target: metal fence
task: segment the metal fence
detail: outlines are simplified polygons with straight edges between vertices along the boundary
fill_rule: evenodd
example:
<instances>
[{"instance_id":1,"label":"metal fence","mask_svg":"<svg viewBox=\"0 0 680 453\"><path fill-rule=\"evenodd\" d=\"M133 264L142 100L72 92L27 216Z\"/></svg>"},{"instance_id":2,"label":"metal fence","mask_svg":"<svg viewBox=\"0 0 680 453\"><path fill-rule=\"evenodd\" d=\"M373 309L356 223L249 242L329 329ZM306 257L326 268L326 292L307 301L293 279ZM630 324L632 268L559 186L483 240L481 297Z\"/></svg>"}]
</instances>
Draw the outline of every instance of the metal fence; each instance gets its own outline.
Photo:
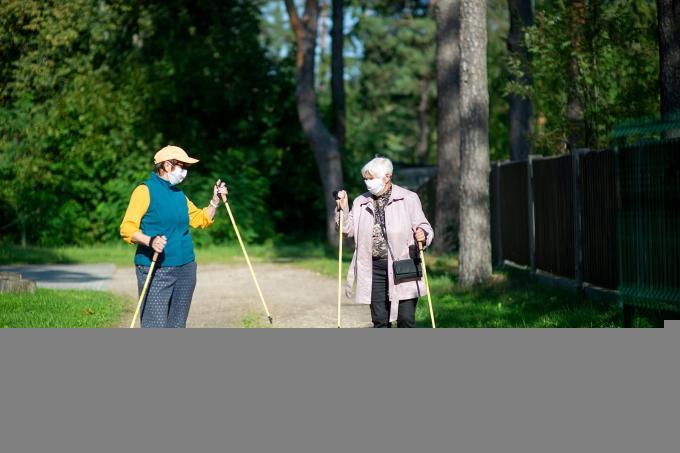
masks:
<instances>
[{"instance_id":1,"label":"metal fence","mask_svg":"<svg viewBox=\"0 0 680 453\"><path fill-rule=\"evenodd\" d=\"M621 204L618 213L619 259L620 279L619 292L624 304L666 310L680 310L680 141L676 140L665 143L624 148L617 150L616 171Z\"/></svg>"},{"instance_id":2,"label":"metal fence","mask_svg":"<svg viewBox=\"0 0 680 453\"><path fill-rule=\"evenodd\" d=\"M499 256L525 266L530 264L529 241L529 218L527 198L528 186L527 164L521 162L504 164L499 172L499 182L497 196L500 202L500 214L498 218L501 227L496 230L500 235L499 243L503 246Z\"/></svg>"},{"instance_id":3,"label":"metal fence","mask_svg":"<svg viewBox=\"0 0 680 453\"><path fill-rule=\"evenodd\" d=\"M553 274L573 279L576 277L575 260L574 192L571 155L548 159L532 159L532 178L535 239L535 267Z\"/></svg>"},{"instance_id":4,"label":"metal fence","mask_svg":"<svg viewBox=\"0 0 680 453\"><path fill-rule=\"evenodd\" d=\"M588 152L580 156L581 210L581 244L582 276L584 281L600 287L613 289L617 288L619 277L619 266L617 245L616 212L617 195L616 186L616 177L614 160L615 156L612 150L597 152Z\"/></svg>"},{"instance_id":5,"label":"metal fence","mask_svg":"<svg viewBox=\"0 0 680 453\"><path fill-rule=\"evenodd\" d=\"M668 310L680 310L680 140L658 144L646 144L602 151L580 150L571 155L545 158L533 155L527 162L497 162L493 164L490 180L493 260L496 265L509 261L530 267L532 272L542 271L573 280L577 286L590 285L618 291L625 304Z\"/></svg>"}]
</instances>

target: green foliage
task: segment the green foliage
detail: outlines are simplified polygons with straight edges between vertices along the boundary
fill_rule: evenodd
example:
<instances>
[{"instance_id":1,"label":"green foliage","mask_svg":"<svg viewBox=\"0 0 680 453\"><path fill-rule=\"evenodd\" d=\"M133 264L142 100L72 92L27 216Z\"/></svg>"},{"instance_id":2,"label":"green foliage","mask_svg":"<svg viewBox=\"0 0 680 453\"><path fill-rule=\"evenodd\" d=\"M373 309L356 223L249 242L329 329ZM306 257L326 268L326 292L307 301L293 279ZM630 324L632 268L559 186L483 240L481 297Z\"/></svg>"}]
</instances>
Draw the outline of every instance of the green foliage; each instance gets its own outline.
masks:
<instances>
[{"instance_id":1,"label":"green foliage","mask_svg":"<svg viewBox=\"0 0 680 453\"><path fill-rule=\"evenodd\" d=\"M75 1L53 6L38 2L5 1L0 4L4 32L0 37L4 47L3 72L9 76L2 92L0 135L0 176L5 182L0 195L12 211L2 216L3 223L16 217L25 219L29 238L43 244L86 243L112 237L108 231L113 217L110 207L120 201L120 193L101 189L141 167L137 156L148 144L139 134L137 124L141 120L145 97L138 91L139 75L132 70L113 71L107 52L122 25L121 18L130 10L120 3L97 5L87 1Z\"/></svg>"},{"instance_id":2,"label":"green foliage","mask_svg":"<svg viewBox=\"0 0 680 453\"><path fill-rule=\"evenodd\" d=\"M552 2L544 1L537 4L536 25L527 31L526 40L531 53L534 82L532 87L510 85L508 89L532 98L538 121L532 138L536 151L546 154L555 154L564 151L569 127L566 116L567 103L570 88L574 88L583 101L585 134L580 145L595 148L607 147L613 125L617 119L654 114L658 113L658 47L656 39L656 10L654 0L613 0L605 2L586 1L585 24L577 21L569 3L560 0ZM572 60L577 65L576 77L570 77ZM519 65L515 63L510 65L516 72Z\"/></svg>"},{"instance_id":3,"label":"green foliage","mask_svg":"<svg viewBox=\"0 0 680 453\"><path fill-rule=\"evenodd\" d=\"M278 197L269 198L274 182L283 177L310 179L317 173L314 167L281 168L285 153L305 153L294 106L294 81L291 61L273 63L260 43L260 15L256 3L237 0L200 2L162 1L139 2L70 0L62 3L4 0L0 2L0 170L0 235L7 241L15 241L23 230L29 243L49 245L97 243L118 239L118 227L133 188L149 175L153 153L166 143L178 144L203 161L192 169L183 189L200 206L206 206L216 178L226 179L232 190L232 203L244 238L259 241L272 235L275 225L294 229L283 216L287 198L296 187L278 185ZM234 239L226 215L222 212L215 228L196 234L202 244ZM295 195L303 203L318 195L307 192L306 198ZM302 225L315 227L314 221Z\"/></svg>"},{"instance_id":4,"label":"green foliage","mask_svg":"<svg viewBox=\"0 0 680 453\"><path fill-rule=\"evenodd\" d=\"M508 99L505 93L505 88L509 75L508 65L506 63L508 59L508 54L506 42L509 28L509 18L507 0L488 0L487 5L487 32L488 36L487 53L487 71L489 95L489 150L491 160L501 160L509 158L509 133L508 120L509 110Z\"/></svg>"},{"instance_id":5,"label":"green foliage","mask_svg":"<svg viewBox=\"0 0 680 453\"><path fill-rule=\"evenodd\" d=\"M359 3L366 8L369 8L383 16L394 17L404 16L411 17L422 17L427 15L431 0L401 0L397 1L391 0L360 0Z\"/></svg>"},{"instance_id":6,"label":"green foliage","mask_svg":"<svg viewBox=\"0 0 680 453\"><path fill-rule=\"evenodd\" d=\"M356 61L349 59L348 73L352 76L347 84L348 108L347 122L349 134L347 138L346 167L348 177L356 176L361 165L378 153L406 163L414 163L416 145L419 137L418 108L423 80L430 80L429 123L430 131L428 164L436 162L436 101L435 23L428 11L428 1L391 2L362 0L358 2L358 8L351 10L359 16L350 37L360 43L361 55ZM488 37L489 119L490 151L492 159L508 158L508 100L504 94L508 76L506 40L509 26L506 0L489 0L488 5Z\"/></svg>"},{"instance_id":7,"label":"green foliage","mask_svg":"<svg viewBox=\"0 0 680 453\"><path fill-rule=\"evenodd\" d=\"M204 163L205 167L213 171L194 178L193 174L181 185L187 196L199 206L207 205L210 198L213 194L212 189L214 182L223 175L228 175L228 184L230 188L229 203L243 239L249 242L255 241L260 242L274 235L272 222L265 221L270 217L268 206L266 202L269 195L270 184L263 171L258 168L257 155L246 150L232 149L224 152L217 152ZM213 226L206 230L193 230L192 234L197 244L204 245L232 240L236 238L225 208L220 206Z\"/></svg>"},{"instance_id":8,"label":"green foliage","mask_svg":"<svg viewBox=\"0 0 680 453\"><path fill-rule=\"evenodd\" d=\"M393 18L367 13L362 14L354 30L355 37L363 43L363 54L360 64L359 75L348 83L348 113L347 122L350 133L347 138L348 160L362 162L377 154L384 155L401 162L409 163L414 162L419 133L418 108L423 84L427 84L430 98L429 104L430 130L435 131L436 94L436 82L434 52L435 22L429 17L413 17L409 15L400 15ZM435 134L430 133L430 148L435 149Z\"/></svg>"}]
</instances>

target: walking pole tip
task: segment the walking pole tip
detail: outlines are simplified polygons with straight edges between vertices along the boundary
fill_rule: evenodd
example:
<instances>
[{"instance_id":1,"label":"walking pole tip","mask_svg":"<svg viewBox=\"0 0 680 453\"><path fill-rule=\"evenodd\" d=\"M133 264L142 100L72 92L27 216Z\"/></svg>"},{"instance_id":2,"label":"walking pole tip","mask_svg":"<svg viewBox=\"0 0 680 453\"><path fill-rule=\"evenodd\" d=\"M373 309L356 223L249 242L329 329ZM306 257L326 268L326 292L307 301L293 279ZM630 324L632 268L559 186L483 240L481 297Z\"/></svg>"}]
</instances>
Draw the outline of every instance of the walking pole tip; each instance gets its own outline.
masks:
<instances>
[{"instance_id":1,"label":"walking pole tip","mask_svg":"<svg viewBox=\"0 0 680 453\"><path fill-rule=\"evenodd\" d=\"M273 320L272 316L268 316L268 318L271 326L272 324L273 326Z\"/></svg>"}]
</instances>

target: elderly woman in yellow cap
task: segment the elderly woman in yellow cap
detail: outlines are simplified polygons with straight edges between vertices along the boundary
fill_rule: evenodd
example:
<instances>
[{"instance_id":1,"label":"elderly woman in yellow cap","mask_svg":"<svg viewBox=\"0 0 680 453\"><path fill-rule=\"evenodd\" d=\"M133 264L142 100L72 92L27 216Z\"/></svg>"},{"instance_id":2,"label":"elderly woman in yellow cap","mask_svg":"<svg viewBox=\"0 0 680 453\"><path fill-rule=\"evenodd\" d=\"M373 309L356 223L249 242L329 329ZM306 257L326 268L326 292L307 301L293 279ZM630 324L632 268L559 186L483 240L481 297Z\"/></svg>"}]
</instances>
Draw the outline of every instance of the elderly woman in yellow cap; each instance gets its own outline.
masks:
<instances>
[{"instance_id":1,"label":"elderly woman in yellow cap","mask_svg":"<svg viewBox=\"0 0 680 453\"><path fill-rule=\"evenodd\" d=\"M155 170L147 180L134 189L124 218L120 226L120 234L126 242L138 245L134 260L139 292L141 293L154 253L160 254L141 313L141 327L185 327L196 282L196 266L193 243L188 227L206 228L212 224L218 207L221 194L227 194L226 184L218 179L213 188L213 197L208 206L202 209L197 208L177 186L187 177L187 168L198 162L178 146L166 146L154 155Z\"/></svg>"}]
</instances>

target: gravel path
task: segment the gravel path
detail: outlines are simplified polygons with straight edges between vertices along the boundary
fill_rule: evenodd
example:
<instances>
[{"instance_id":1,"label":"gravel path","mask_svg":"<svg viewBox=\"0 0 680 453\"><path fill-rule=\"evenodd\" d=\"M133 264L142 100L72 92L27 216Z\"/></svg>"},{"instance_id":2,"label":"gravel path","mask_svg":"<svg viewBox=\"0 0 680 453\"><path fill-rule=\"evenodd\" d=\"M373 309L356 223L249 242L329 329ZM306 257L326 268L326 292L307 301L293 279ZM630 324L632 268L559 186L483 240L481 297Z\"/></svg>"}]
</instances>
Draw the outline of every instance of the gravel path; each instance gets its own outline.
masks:
<instances>
[{"instance_id":1,"label":"gravel path","mask_svg":"<svg viewBox=\"0 0 680 453\"><path fill-rule=\"evenodd\" d=\"M285 264L271 263L255 263L254 268L266 302L274 320L273 327L297 327L304 328L315 327L335 328L337 324L337 280L312 271ZM268 327L269 323L246 265L228 265L208 264L198 266L197 284L188 321L187 327ZM342 327L371 327L369 305L358 305L343 297L342 314ZM127 296L136 301L138 296L134 268L117 268L110 285L113 292ZM129 326L129 318L122 325Z\"/></svg>"}]
</instances>

